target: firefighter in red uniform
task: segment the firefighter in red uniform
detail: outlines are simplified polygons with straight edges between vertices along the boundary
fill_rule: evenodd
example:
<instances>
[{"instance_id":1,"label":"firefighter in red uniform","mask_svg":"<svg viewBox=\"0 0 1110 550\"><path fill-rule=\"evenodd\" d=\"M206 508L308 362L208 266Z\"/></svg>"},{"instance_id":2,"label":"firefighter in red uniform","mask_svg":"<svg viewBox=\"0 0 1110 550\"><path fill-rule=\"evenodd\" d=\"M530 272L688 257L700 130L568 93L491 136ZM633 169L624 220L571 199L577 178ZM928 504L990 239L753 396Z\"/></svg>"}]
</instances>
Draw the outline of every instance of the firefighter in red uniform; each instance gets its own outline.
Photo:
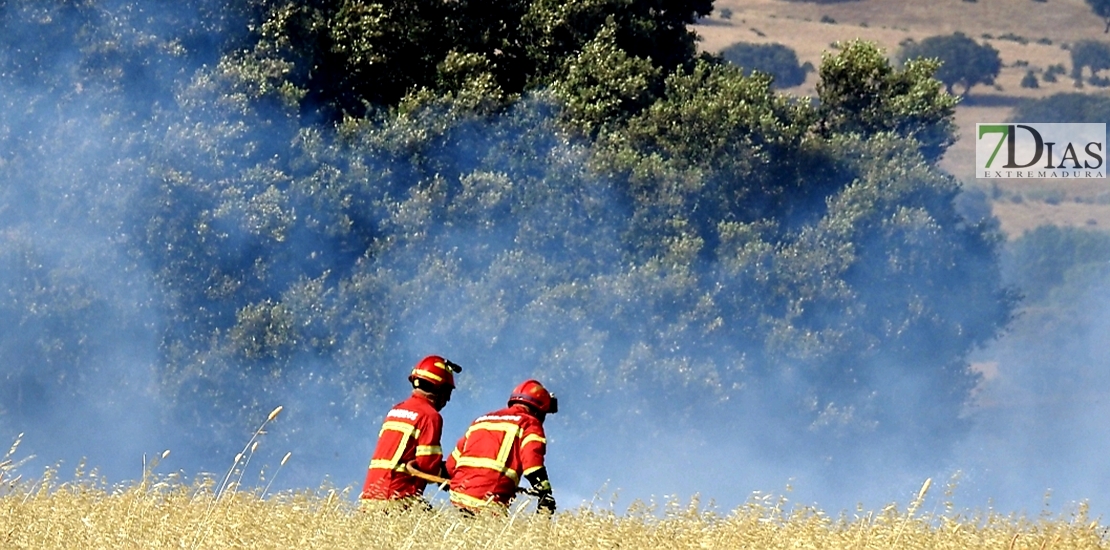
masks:
<instances>
[{"instance_id":1,"label":"firefighter in red uniform","mask_svg":"<svg viewBox=\"0 0 1110 550\"><path fill-rule=\"evenodd\" d=\"M516 387L509 398L507 407L480 417L472 423L447 460L446 469L451 480L450 501L458 507L470 511L490 510L503 513L516 494L521 477L528 479L538 499L538 512L554 513L556 506L544 461L546 442L543 424L547 414L557 413L557 398L535 380L528 380Z\"/></svg>"},{"instance_id":2,"label":"firefighter in red uniform","mask_svg":"<svg viewBox=\"0 0 1110 550\"><path fill-rule=\"evenodd\" d=\"M422 472L441 476L444 467L441 440L443 420L439 412L449 402L454 386L453 373L461 372L461 367L442 357L433 355L424 358L413 369L409 377L414 389L410 397L395 406L386 414L360 497L363 509L372 509L390 506L399 501L404 508L420 501L427 482L408 473L406 469L409 464Z\"/></svg>"}]
</instances>

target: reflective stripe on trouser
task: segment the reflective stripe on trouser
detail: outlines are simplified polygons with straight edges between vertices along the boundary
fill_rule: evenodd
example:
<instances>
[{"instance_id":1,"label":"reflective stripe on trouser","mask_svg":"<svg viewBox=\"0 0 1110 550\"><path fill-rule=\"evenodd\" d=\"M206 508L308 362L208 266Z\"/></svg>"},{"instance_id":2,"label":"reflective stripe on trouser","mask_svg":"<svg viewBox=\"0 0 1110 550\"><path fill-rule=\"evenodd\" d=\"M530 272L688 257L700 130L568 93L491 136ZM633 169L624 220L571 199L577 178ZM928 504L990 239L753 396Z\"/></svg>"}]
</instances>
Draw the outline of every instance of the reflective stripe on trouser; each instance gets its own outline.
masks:
<instances>
[{"instance_id":1,"label":"reflective stripe on trouser","mask_svg":"<svg viewBox=\"0 0 1110 550\"><path fill-rule=\"evenodd\" d=\"M486 510L499 513L507 513L507 505L497 501L491 496L485 499L476 498L460 492L450 491L450 499L453 504L476 510Z\"/></svg>"}]
</instances>

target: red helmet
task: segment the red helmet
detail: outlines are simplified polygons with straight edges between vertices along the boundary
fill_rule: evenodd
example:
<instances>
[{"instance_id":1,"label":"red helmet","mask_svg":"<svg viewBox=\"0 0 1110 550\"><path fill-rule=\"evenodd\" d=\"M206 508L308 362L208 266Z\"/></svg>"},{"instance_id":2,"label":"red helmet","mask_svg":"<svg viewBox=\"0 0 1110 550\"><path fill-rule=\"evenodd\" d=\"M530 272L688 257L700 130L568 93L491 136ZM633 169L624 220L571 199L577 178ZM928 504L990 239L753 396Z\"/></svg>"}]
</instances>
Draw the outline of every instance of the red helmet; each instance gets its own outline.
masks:
<instances>
[{"instance_id":1,"label":"red helmet","mask_svg":"<svg viewBox=\"0 0 1110 550\"><path fill-rule=\"evenodd\" d=\"M558 412L558 399L552 394L539 382L535 380L527 380L516 387L513 391L507 404L522 403L535 407L540 412L545 414Z\"/></svg>"},{"instance_id":2,"label":"red helmet","mask_svg":"<svg viewBox=\"0 0 1110 550\"><path fill-rule=\"evenodd\" d=\"M415 365L409 377L409 381L414 383L418 380L425 381L437 388L443 387L454 388L453 373L461 372L462 367L440 356L432 355L426 357Z\"/></svg>"}]
</instances>

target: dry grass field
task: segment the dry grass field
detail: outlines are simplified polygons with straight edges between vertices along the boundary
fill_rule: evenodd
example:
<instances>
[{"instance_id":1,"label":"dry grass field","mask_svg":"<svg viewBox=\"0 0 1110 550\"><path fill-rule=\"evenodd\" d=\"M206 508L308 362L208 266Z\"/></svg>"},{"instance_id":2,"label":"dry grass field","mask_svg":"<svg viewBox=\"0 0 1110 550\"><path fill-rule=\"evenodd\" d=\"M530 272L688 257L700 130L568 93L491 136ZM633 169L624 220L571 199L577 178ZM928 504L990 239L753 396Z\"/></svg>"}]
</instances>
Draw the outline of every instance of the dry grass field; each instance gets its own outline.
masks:
<instances>
[{"instance_id":1,"label":"dry grass field","mask_svg":"<svg viewBox=\"0 0 1110 550\"><path fill-rule=\"evenodd\" d=\"M1103 181L1081 184L1071 181L1039 180L998 180L995 188L990 181L973 179L974 147L972 136L976 123L1005 121L1020 100L1077 91L1071 78L1065 75L1053 83L1041 81L1039 89L1022 88L1019 83L1028 69L1041 76L1050 65L1062 64L1071 72L1070 54L1065 48L1077 40L1092 39L1110 42L1100 19L1094 16L1084 0L1002 0L906 2L895 0L852 0L826 3L783 0L717 0L714 13L697 27L703 50L716 52L736 42L782 43L796 50L800 61L819 66L823 54L832 51L836 42L860 38L878 43L894 59L902 41L960 31L999 50L1004 66L994 86L975 86L957 109L956 118L961 138L942 160L941 166L970 186L982 187L994 196L994 210L1007 234L1014 238L1024 231L1046 223L1110 230L1110 185ZM784 92L799 95L815 95L816 73L811 73L805 83ZM1106 90L1086 86L1081 92L1108 94Z\"/></svg>"},{"instance_id":2,"label":"dry grass field","mask_svg":"<svg viewBox=\"0 0 1110 550\"><path fill-rule=\"evenodd\" d=\"M1110 548L1105 526L1089 519L1081 508L1066 516L1028 518L993 514L966 515L921 510L926 488L907 506L890 505L883 509L831 517L817 509L789 506L785 499L756 495L735 510L722 514L700 510L696 503L682 505L675 503L658 508L640 505L622 513L590 506L541 517L520 506L509 517L464 518L448 507L429 511L359 512L347 492L330 488L264 497L257 492L215 491L213 483L183 484L171 477L155 477L127 486L109 487L91 475L58 485L48 476L37 482L4 486L0 491L0 547L21 549L212 548L334 548L571 549L597 548L662 549L783 549L822 548L831 550L912 548L937 550L1016 549L1029 550Z\"/></svg>"},{"instance_id":3,"label":"dry grass field","mask_svg":"<svg viewBox=\"0 0 1110 550\"><path fill-rule=\"evenodd\" d=\"M754 493L743 505L724 513L700 505L696 498L687 504L673 501L661 505L636 503L623 512L590 503L551 516L534 514L535 503L522 494L507 516L485 515L465 518L440 498L432 509L361 511L351 496L353 489L324 486L317 489L269 494L269 486L243 491L239 486L265 426L281 411L279 406L259 428L224 476L185 483L179 474L157 475L157 465L170 451L146 463L142 480L112 485L95 473L78 470L64 483L51 468L40 477L28 480L14 474L27 460L14 461L19 439L0 460L0 549L144 549L251 548L268 549L333 548L409 549L414 548L489 549L747 549L882 549L979 550L1110 549L1110 529L1089 517L1085 504L1063 514L1030 517L987 512L971 514L955 511L948 500L956 489L953 480L938 498L931 498L932 481L927 479L905 507L893 503L880 510L858 510L831 515L816 508L790 504L786 498ZM270 484L289 458L287 454L270 478Z\"/></svg>"}]
</instances>

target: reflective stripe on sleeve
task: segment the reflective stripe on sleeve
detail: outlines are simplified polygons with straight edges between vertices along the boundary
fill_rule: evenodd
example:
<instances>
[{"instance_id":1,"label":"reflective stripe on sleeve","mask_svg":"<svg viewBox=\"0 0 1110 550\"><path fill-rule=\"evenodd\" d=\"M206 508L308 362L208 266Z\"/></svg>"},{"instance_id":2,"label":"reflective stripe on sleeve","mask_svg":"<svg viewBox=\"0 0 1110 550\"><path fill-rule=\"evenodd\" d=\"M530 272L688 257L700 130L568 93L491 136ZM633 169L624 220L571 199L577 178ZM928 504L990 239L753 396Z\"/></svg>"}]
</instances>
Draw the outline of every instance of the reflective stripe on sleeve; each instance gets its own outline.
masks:
<instances>
[{"instance_id":1,"label":"reflective stripe on sleeve","mask_svg":"<svg viewBox=\"0 0 1110 550\"><path fill-rule=\"evenodd\" d=\"M532 442L538 442L546 445L546 439L543 437L535 434L531 434L524 437L522 441L521 446L522 447Z\"/></svg>"},{"instance_id":2,"label":"reflective stripe on sleeve","mask_svg":"<svg viewBox=\"0 0 1110 550\"><path fill-rule=\"evenodd\" d=\"M442 450L441 446L430 446L420 445L416 447L416 456L435 456L442 455Z\"/></svg>"},{"instance_id":3,"label":"reflective stripe on sleeve","mask_svg":"<svg viewBox=\"0 0 1110 550\"><path fill-rule=\"evenodd\" d=\"M530 468L526 469L523 473L526 477L533 473L534 472L544 467L543 465L539 465L541 466L537 466Z\"/></svg>"}]
</instances>

